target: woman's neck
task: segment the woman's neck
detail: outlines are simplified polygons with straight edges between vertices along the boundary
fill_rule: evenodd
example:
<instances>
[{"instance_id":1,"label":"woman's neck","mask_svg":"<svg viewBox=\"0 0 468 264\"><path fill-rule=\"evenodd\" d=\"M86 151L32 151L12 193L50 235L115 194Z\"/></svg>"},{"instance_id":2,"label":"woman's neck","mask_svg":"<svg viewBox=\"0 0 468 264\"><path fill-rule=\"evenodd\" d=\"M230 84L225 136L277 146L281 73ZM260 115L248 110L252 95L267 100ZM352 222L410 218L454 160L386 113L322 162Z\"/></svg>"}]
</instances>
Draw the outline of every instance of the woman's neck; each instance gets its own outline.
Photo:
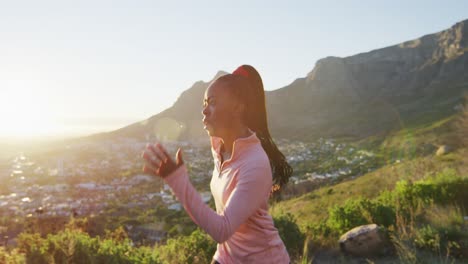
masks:
<instances>
[{"instance_id":1,"label":"woman's neck","mask_svg":"<svg viewBox=\"0 0 468 264\"><path fill-rule=\"evenodd\" d=\"M239 127L239 129L234 129L232 130L236 132L229 135L225 135L227 136L222 137L223 145L223 149L226 154L227 154L227 158L230 158L232 154L233 146L234 141L239 138L242 138L250 136L251 134L247 126L241 126L243 127Z\"/></svg>"}]
</instances>

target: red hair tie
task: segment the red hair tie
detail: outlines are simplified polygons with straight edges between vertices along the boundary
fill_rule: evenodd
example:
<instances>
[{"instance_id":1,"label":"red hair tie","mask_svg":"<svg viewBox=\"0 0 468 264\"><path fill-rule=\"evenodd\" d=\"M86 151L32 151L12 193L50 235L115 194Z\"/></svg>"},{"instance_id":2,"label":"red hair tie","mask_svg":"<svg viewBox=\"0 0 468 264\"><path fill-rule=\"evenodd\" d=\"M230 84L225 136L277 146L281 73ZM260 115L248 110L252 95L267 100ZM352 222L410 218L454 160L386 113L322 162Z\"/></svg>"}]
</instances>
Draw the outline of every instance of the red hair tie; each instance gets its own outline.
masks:
<instances>
[{"instance_id":1,"label":"red hair tie","mask_svg":"<svg viewBox=\"0 0 468 264\"><path fill-rule=\"evenodd\" d=\"M233 73L235 75L239 75L243 76L247 78L249 77L249 74L247 70L246 70L241 66L237 68Z\"/></svg>"}]
</instances>

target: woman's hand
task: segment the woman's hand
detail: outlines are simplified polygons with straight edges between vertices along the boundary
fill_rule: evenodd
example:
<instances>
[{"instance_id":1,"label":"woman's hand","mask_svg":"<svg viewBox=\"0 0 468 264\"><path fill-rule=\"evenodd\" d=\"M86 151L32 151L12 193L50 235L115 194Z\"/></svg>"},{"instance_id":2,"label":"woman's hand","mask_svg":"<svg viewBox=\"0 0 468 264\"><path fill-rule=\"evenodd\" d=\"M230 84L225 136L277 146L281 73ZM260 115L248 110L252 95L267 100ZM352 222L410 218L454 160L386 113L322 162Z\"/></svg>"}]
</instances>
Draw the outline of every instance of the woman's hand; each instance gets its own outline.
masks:
<instances>
[{"instance_id":1,"label":"woman's hand","mask_svg":"<svg viewBox=\"0 0 468 264\"><path fill-rule=\"evenodd\" d=\"M181 149L178 149L176 155L176 162L173 161L164 148L161 144L157 143L153 145L148 144L145 150L142 155L145 161L145 164L143 168L143 171L152 175L155 175L163 178L169 175L173 172L180 166L183 164Z\"/></svg>"}]
</instances>

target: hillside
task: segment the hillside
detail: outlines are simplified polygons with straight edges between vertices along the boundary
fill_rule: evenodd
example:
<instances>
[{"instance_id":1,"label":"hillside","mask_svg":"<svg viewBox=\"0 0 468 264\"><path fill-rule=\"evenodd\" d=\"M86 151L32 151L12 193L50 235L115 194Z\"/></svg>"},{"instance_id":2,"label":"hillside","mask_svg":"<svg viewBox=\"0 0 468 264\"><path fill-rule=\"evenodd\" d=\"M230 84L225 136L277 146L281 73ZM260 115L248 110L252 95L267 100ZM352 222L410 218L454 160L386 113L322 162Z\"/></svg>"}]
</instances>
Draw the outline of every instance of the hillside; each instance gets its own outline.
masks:
<instances>
[{"instance_id":1,"label":"hillside","mask_svg":"<svg viewBox=\"0 0 468 264\"><path fill-rule=\"evenodd\" d=\"M409 127L393 132L383 139L368 138L354 143L372 149L383 161L383 166L362 176L333 179L312 191L296 197L275 203L271 206L270 211L275 218L287 215L297 223L306 236L308 245L303 257L308 256L313 258L315 263L327 263L338 259L337 263L362 263L363 258L342 255L339 251L337 242L341 234L353 227L361 224L376 223L391 237L391 251L369 258L376 263L445 263L442 259L451 263L462 263L464 258L466 262L468 241L466 211L468 199L465 190L468 185L468 151L466 143L468 116L468 109L463 113L458 113L439 121L422 120ZM436 155L437 146L446 145L452 146L450 153L443 155ZM424 146L436 147L428 150ZM457 247L452 249L451 243ZM395 197L397 202L391 202Z\"/></svg>"}]
</instances>

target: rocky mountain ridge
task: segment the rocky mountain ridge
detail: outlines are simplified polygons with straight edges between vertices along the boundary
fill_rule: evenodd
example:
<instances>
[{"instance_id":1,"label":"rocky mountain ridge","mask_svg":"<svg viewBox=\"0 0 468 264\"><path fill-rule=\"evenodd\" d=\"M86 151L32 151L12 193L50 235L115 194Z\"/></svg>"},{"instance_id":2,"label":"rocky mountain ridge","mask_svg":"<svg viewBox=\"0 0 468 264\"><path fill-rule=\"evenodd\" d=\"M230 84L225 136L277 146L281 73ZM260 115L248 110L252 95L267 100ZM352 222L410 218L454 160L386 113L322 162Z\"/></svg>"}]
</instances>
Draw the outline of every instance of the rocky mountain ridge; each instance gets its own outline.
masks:
<instances>
[{"instance_id":1,"label":"rocky mountain ridge","mask_svg":"<svg viewBox=\"0 0 468 264\"><path fill-rule=\"evenodd\" d=\"M464 20L443 31L399 44L343 58L335 57L327 57L318 61L312 71L305 76L280 89L266 92L267 107L270 130L274 137L305 139L320 137L355 137L360 138L380 133L404 126L408 122L423 116L442 116L455 111L453 107L461 102L463 94L468 91L468 20ZM202 128L201 104L204 92L211 82L199 81L182 93L173 106L145 120L109 133L95 135L91 138L112 137L132 137L161 138L183 140L194 140L207 137ZM213 80L226 72L220 71L214 76Z\"/></svg>"}]
</instances>

